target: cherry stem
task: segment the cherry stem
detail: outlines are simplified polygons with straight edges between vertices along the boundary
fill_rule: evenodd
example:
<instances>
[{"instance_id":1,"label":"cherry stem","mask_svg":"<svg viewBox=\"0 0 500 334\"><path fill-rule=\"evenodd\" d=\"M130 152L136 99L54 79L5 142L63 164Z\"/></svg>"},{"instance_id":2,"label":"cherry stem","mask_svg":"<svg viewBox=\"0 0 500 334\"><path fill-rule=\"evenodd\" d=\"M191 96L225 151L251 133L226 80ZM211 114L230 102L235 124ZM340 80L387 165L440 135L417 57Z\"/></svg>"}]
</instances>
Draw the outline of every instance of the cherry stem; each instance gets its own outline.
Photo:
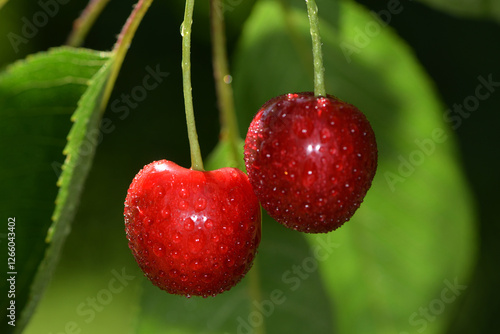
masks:
<instances>
[{"instance_id":1,"label":"cherry stem","mask_svg":"<svg viewBox=\"0 0 500 334\"><path fill-rule=\"evenodd\" d=\"M224 17L221 0L211 0L210 2L212 48L213 54L213 66L217 97L221 121L221 136L222 140L229 140L234 161L239 161L239 152L238 147L240 138L235 110L234 103L233 92L231 83L232 79L230 75L226 46L226 41ZM244 168L242 161L237 167Z\"/></svg>"},{"instance_id":2,"label":"cherry stem","mask_svg":"<svg viewBox=\"0 0 500 334\"><path fill-rule=\"evenodd\" d=\"M104 111L112 91L125 57L130 46L132 40L139 25L150 6L153 0L139 0L126 22L121 31L113 48L112 52L114 60L112 63L113 67L107 82L101 103L101 111Z\"/></svg>"},{"instance_id":3,"label":"cherry stem","mask_svg":"<svg viewBox=\"0 0 500 334\"><path fill-rule=\"evenodd\" d=\"M84 10L81 14L78 19L75 20L73 24L73 28L67 40L66 44L70 46L77 47L81 46L91 28L107 4L111 0L90 0L88 4Z\"/></svg>"},{"instance_id":4,"label":"cherry stem","mask_svg":"<svg viewBox=\"0 0 500 334\"><path fill-rule=\"evenodd\" d=\"M315 0L306 0L308 14L310 26L310 31L312 39L313 52L314 74L314 92L315 96L326 96L325 82L323 61L321 43L319 24L318 8L316 4Z\"/></svg>"},{"instance_id":5,"label":"cherry stem","mask_svg":"<svg viewBox=\"0 0 500 334\"><path fill-rule=\"evenodd\" d=\"M183 87L185 106L186 119L191 155L191 169L199 171L204 171L202 156L199 144L195 121L192 95L191 74L191 63L190 59L191 45L191 30L193 18L194 0L187 0L185 8L184 20L181 26L182 44L182 61L183 83Z\"/></svg>"}]
</instances>

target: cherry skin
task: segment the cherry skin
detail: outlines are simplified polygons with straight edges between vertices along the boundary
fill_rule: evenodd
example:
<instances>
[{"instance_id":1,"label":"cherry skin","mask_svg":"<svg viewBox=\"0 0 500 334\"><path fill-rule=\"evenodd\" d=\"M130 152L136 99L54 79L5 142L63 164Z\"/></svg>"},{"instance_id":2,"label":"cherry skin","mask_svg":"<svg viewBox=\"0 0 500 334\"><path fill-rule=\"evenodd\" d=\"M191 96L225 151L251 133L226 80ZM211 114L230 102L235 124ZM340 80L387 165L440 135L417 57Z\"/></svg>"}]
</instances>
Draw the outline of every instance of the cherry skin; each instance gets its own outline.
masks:
<instances>
[{"instance_id":1,"label":"cherry skin","mask_svg":"<svg viewBox=\"0 0 500 334\"><path fill-rule=\"evenodd\" d=\"M261 215L259 203L253 192L247 176L236 168L224 168L212 171L197 171L181 167L174 163L166 160L160 160L146 165L135 177L128 190L124 212L126 232L130 248L137 262L147 278L160 288L172 294L206 296L215 295L230 289L242 279L251 267L261 238Z\"/></svg>"},{"instance_id":2,"label":"cherry skin","mask_svg":"<svg viewBox=\"0 0 500 334\"><path fill-rule=\"evenodd\" d=\"M309 233L323 233L333 231L350 219L361 203L371 185L377 166L377 148L374 133L367 119L357 108L330 95L326 97L315 97L313 93L286 94L276 97L265 103L256 115L250 125L245 142L245 162L250 182L264 209L276 220L288 228Z\"/></svg>"}]
</instances>

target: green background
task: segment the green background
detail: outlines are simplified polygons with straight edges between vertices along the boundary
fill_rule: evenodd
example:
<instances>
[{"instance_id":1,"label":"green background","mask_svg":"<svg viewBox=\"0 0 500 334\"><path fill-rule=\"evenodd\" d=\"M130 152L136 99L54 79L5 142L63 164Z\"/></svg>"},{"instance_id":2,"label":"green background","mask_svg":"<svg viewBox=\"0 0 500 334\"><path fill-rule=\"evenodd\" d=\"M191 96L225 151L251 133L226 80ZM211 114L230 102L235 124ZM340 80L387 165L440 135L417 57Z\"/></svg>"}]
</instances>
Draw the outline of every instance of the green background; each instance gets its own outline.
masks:
<instances>
[{"instance_id":1,"label":"green background","mask_svg":"<svg viewBox=\"0 0 500 334\"><path fill-rule=\"evenodd\" d=\"M180 41L179 28L183 11L183 2L164 3L157 1L142 23L125 61L110 101L112 103L141 83L148 66L170 73L166 80L123 119L109 108L105 115L116 127L112 133L105 135L97 151L74 224L63 251L60 263L26 333L49 333L70 332L74 322L85 334L99 328L104 333L125 333L137 326L147 331L147 325L138 324L134 317L141 294L161 298L162 292L139 282L143 279L127 248L121 219L125 194L131 179L142 166L150 161L166 158L189 167L189 151L184 121L180 63ZM455 130L458 147L458 161L464 171L471 190L477 217L479 236L479 258L467 289L450 312L451 324L445 333L486 333L496 329L496 311L499 307L497 256L499 252L497 218L494 201L499 197L495 193L499 185L498 130L500 94L495 92ZM445 110L473 93L480 75L500 80L500 27L493 21L456 17L435 10L417 2L403 1L404 11L393 17L390 23L401 37L409 44L435 84ZM206 6L198 0L193 37L193 90L201 149L205 156L214 148L218 140L218 114L212 77L210 41ZM5 37L8 31L19 31L22 17L31 17L40 8L31 1L13 0L0 13L0 67L29 54L63 44L73 20L83 8L85 1L71 1L27 44L20 45L18 54L14 51ZM110 50L134 1L112 1L92 30L84 46L98 50ZM115 294L109 306L90 311L88 307L78 310L81 303L96 297L121 268L135 278L119 293ZM243 24L251 9L252 1L237 6L228 15L228 36L230 55L234 55ZM197 301L178 298L173 303L189 311L201 308ZM286 249L286 244L263 242L260 254ZM300 244L303 240L278 226L270 225L287 240ZM256 108L275 93L270 92L246 108ZM376 7L367 1L359 1L377 11L387 7L385 2ZM183 316L172 311L168 317L170 325ZM282 332L291 332L295 329L286 329L287 317L272 322L283 323ZM324 303L319 295L310 297L319 303L319 309ZM280 273L294 263L293 258L288 263L284 263ZM154 314L156 305L151 301L149 314ZM258 53L255 57L273 57ZM161 326L150 321L148 326ZM254 92L246 92L249 99ZM175 333L174 324L169 332ZM160 301L156 309L163 307ZM14 162L2 161L6 165Z\"/></svg>"}]
</instances>

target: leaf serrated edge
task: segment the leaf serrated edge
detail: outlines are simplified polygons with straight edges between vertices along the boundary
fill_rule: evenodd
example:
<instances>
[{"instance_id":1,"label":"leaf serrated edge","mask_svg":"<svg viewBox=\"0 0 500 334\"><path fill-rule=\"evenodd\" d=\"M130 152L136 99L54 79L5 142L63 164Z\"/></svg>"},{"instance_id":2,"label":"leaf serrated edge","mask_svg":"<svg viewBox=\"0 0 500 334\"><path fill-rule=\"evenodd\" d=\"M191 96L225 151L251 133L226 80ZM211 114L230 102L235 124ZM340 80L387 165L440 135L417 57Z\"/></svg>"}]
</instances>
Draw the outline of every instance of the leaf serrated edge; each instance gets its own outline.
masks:
<instances>
[{"instance_id":1,"label":"leaf serrated edge","mask_svg":"<svg viewBox=\"0 0 500 334\"><path fill-rule=\"evenodd\" d=\"M95 92L92 88L95 82L110 70L114 58L110 57L106 63L101 68L89 81L88 88L78 102L76 111L74 113L72 119L73 124L67 137L67 143L62 152L66 157L63 166L61 167L62 171L56 184L60 188L57 196L55 202L56 207L52 217L52 224L48 230L46 241L49 244L52 240L54 231L59 223L62 208L67 201L67 195L62 192L63 187L66 182L70 183L75 168L81 155L81 145L87 133L90 117L84 118L85 122L79 120L80 114L83 114L84 108L84 104L90 97ZM95 104L94 109L100 107Z\"/></svg>"},{"instance_id":2,"label":"leaf serrated edge","mask_svg":"<svg viewBox=\"0 0 500 334\"><path fill-rule=\"evenodd\" d=\"M48 245L45 251L44 257L38 268L30 288L30 292L27 303L21 312L20 319L15 329L15 333L21 333L27 324L39 301L54 269L58 261L61 249L70 230L69 224L64 228L57 228L63 219L71 222L76 212L77 204L67 205L70 191L65 191L75 188L71 196L78 198L83 188L83 184L90 167L95 150L95 145L92 150L83 160L80 154L71 155L74 153L69 150L62 168L62 172L56 184L60 187L56 200L56 205L52 219L52 223L48 230L45 241ZM93 119L94 123L100 119L101 113L94 110L102 105L100 103L103 93L103 87L109 79L110 65L115 58L110 57L106 62L94 75L89 81L89 85L86 91L79 99L75 113L81 109L84 102L99 86L100 90L99 97L93 107L93 111L85 123L86 127ZM83 177L72 183L72 176L77 168L82 170ZM64 150L66 150L74 144L69 140ZM98 79L102 79L105 74L109 75L100 85ZM69 132L79 125L79 122L75 122ZM68 186L64 187L66 178L69 178ZM84 138L88 134L84 130ZM58 233L58 238L53 238ZM70 165L73 161L75 165Z\"/></svg>"}]
</instances>

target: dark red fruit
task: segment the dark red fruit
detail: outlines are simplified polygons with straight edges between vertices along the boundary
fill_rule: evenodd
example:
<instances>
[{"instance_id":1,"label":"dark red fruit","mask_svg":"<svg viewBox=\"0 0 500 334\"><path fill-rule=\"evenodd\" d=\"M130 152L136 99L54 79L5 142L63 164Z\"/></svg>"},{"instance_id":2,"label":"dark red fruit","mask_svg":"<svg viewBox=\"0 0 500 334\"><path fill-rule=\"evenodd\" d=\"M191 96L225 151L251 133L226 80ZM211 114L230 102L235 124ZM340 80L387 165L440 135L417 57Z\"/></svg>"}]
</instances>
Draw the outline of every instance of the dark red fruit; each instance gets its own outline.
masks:
<instances>
[{"instance_id":1,"label":"dark red fruit","mask_svg":"<svg viewBox=\"0 0 500 334\"><path fill-rule=\"evenodd\" d=\"M170 161L162 160L147 164L136 176L131 184L126 198L124 211L126 232L130 248L137 262L147 277L158 287L172 294L208 296L224 292L238 283L251 268L261 237L261 217L260 206L244 173L234 168L223 168L218 170L202 172L181 167Z\"/></svg>"},{"instance_id":2,"label":"dark red fruit","mask_svg":"<svg viewBox=\"0 0 500 334\"><path fill-rule=\"evenodd\" d=\"M304 232L315 233L329 232L339 227L352 216L359 206L371 185L377 166L377 148L374 133L365 116L355 107L329 95L325 97L315 97L311 92L278 96L266 102L253 119L248 131L245 144L245 162L250 182L263 207L276 220L289 228Z\"/></svg>"}]
</instances>

